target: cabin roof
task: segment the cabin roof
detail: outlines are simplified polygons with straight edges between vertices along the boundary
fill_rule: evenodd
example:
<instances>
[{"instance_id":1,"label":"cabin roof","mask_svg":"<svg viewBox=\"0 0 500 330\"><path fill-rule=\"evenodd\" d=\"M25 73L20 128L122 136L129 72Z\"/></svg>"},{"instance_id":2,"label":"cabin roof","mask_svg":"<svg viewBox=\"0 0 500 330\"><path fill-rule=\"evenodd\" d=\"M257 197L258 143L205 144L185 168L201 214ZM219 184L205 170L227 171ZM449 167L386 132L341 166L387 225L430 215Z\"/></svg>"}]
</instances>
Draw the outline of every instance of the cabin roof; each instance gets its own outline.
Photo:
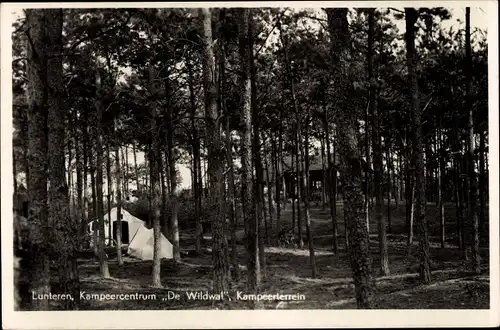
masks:
<instances>
[{"instance_id":1,"label":"cabin roof","mask_svg":"<svg viewBox=\"0 0 500 330\"><path fill-rule=\"evenodd\" d=\"M321 171L323 170L322 165L323 167L322 162L321 156L311 155L309 158L309 171ZM285 156L283 159L283 166L284 172L290 172L292 168L292 160L291 156ZM327 163L325 161L325 167L327 167ZM295 166L295 158L293 162Z\"/></svg>"}]
</instances>

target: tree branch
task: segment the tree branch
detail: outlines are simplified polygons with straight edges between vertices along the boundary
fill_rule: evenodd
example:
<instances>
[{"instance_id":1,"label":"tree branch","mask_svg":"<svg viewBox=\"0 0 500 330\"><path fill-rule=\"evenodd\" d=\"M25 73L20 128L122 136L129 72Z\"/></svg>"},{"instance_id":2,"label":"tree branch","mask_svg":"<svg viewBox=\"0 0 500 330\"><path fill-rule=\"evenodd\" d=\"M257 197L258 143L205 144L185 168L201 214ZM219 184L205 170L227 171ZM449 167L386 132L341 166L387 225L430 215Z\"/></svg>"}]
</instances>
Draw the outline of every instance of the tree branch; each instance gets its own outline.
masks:
<instances>
[{"instance_id":1,"label":"tree branch","mask_svg":"<svg viewBox=\"0 0 500 330\"><path fill-rule=\"evenodd\" d=\"M128 18L120 24L106 30L102 30L94 36L88 36L84 37L77 41L71 46L69 47L70 51L73 51L81 44L92 39L96 39L102 36L118 30L122 28L128 24L133 16L138 12L135 12L131 14L130 13Z\"/></svg>"},{"instance_id":2,"label":"tree branch","mask_svg":"<svg viewBox=\"0 0 500 330\"><path fill-rule=\"evenodd\" d=\"M262 45L257 51L254 55L254 57L258 57L257 56L262 49L265 45L268 39L271 34L275 29L277 27L278 23L284 15L286 13L287 9L285 8L284 10L278 18L278 19L271 30L266 37L263 44Z\"/></svg>"},{"instance_id":3,"label":"tree branch","mask_svg":"<svg viewBox=\"0 0 500 330\"><path fill-rule=\"evenodd\" d=\"M404 14L406 13L402 10L397 9L392 7L388 7L389 10L392 10L402 14Z\"/></svg>"}]
</instances>

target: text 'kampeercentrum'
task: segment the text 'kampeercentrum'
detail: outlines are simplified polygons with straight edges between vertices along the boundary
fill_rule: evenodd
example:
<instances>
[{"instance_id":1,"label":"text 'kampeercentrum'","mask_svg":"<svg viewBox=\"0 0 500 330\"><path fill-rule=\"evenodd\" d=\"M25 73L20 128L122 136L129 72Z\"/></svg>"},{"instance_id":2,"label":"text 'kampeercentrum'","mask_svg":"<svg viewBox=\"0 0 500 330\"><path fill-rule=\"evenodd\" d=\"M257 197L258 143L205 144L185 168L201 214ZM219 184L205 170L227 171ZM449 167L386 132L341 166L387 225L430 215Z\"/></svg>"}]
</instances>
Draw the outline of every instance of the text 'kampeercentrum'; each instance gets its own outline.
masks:
<instances>
[{"instance_id":1,"label":"text 'kampeercentrum'","mask_svg":"<svg viewBox=\"0 0 500 330\"><path fill-rule=\"evenodd\" d=\"M160 295L155 294L133 293L91 293L84 291L80 291L79 298L81 301L90 300L102 301L111 300L158 300L162 301L175 300L180 300L185 297L187 300L210 301L234 300L249 301L302 301L307 299L304 294L283 294L279 293L271 294L249 294L237 290L235 295L230 295L227 291L218 293L206 291L187 291L182 293L171 291L167 291ZM38 294L32 291L32 300L75 300L71 294Z\"/></svg>"}]
</instances>

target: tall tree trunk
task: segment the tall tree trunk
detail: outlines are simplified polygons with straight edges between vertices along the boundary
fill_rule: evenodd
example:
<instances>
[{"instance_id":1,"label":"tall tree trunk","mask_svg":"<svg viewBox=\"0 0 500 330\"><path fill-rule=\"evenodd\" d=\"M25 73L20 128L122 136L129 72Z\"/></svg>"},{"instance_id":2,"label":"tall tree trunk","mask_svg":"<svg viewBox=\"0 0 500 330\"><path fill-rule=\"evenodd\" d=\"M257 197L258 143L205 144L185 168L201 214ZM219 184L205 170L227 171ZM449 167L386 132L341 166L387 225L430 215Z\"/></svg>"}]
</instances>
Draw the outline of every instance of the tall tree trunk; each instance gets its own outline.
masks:
<instances>
[{"instance_id":1,"label":"tall tree trunk","mask_svg":"<svg viewBox=\"0 0 500 330\"><path fill-rule=\"evenodd\" d=\"M261 210L263 224L262 233L262 241L269 245L268 227L269 223L268 221L269 217L269 211L265 201L265 154L264 150L258 150L261 158L261 172L260 176L262 180L259 185L261 200ZM265 147L265 141L259 144ZM262 160L264 157L264 161Z\"/></svg>"},{"instance_id":2,"label":"tall tree trunk","mask_svg":"<svg viewBox=\"0 0 500 330\"><path fill-rule=\"evenodd\" d=\"M203 236L201 221L201 191L200 186L201 182L200 177L200 144L198 135L198 131L196 127L196 97L194 89L194 83L193 66L191 58L188 62L189 88L190 101L191 119L193 166L193 189L195 204L196 234L196 250L198 254L201 253L201 247Z\"/></svg>"},{"instance_id":3,"label":"tall tree trunk","mask_svg":"<svg viewBox=\"0 0 500 330\"><path fill-rule=\"evenodd\" d=\"M231 262L233 269L233 275L232 273L233 280L239 280L240 276L239 263L238 265L237 242L237 235L236 237L237 223L238 223L237 218L235 198L236 194L236 189L234 183L234 167L233 163L232 140L229 117L229 114L225 108L226 118L226 154L228 170L228 188L229 210L229 217L231 228Z\"/></svg>"},{"instance_id":4,"label":"tall tree trunk","mask_svg":"<svg viewBox=\"0 0 500 330\"><path fill-rule=\"evenodd\" d=\"M223 170L223 160L224 154L221 139L220 125L218 117L217 100L217 87L215 71L216 70L212 36L211 16L211 10L208 8L201 8L200 13L203 30L203 76L205 99L205 110L206 132L209 165L208 163L208 173L211 191L210 195L212 234L213 287L214 292L223 292L228 290L229 286L229 274L228 243L225 235L226 231L226 225L224 213L224 206L223 193L224 189Z\"/></svg>"},{"instance_id":5,"label":"tall tree trunk","mask_svg":"<svg viewBox=\"0 0 500 330\"><path fill-rule=\"evenodd\" d=\"M48 166L46 129L48 106L46 102L47 92L45 75L47 71L46 63L49 51L45 42L48 10L28 9L26 13L29 40L27 48L27 80L28 109L27 120L28 124L27 159L28 175L27 186L29 205L28 221L29 227L28 251L32 257L24 263L22 268L28 276L30 290L42 294L48 294L50 290L50 266L48 253L50 232L50 226L48 222L47 205L47 174L45 170ZM31 300L31 294L21 295L21 305L26 306L32 310L48 310L48 300Z\"/></svg>"},{"instance_id":6,"label":"tall tree trunk","mask_svg":"<svg viewBox=\"0 0 500 330\"><path fill-rule=\"evenodd\" d=\"M168 153L167 152L168 160L167 162L169 175L168 174L167 187L169 188L170 196L171 214L170 214L172 238L173 242L173 257L175 262L180 262L180 241L178 219L179 206L178 198L179 190L178 192L176 165L175 152L173 137L175 127L173 123L174 118L173 107L167 105L166 110L167 132L166 136ZM170 99L171 95L170 87L168 81L165 80L165 91L168 99Z\"/></svg>"},{"instance_id":7,"label":"tall tree trunk","mask_svg":"<svg viewBox=\"0 0 500 330\"><path fill-rule=\"evenodd\" d=\"M231 227L231 262L233 270L232 274L233 280L238 280L240 277L240 271L238 263L238 253L236 243L236 231L238 222L236 212L236 203L235 201L236 189L234 185L233 147L232 138L232 133L230 125L230 115L226 103L226 68L225 27L226 22L225 17L226 11L224 9L219 12L220 23L222 27L220 34L220 39L222 40L219 52L219 88L218 93L221 109L226 118L226 158L228 170L227 178L228 184L227 195L226 199L230 200L227 206L229 215L229 223Z\"/></svg>"},{"instance_id":8,"label":"tall tree trunk","mask_svg":"<svg viewBox=\"0 0 500 330\"><path fill-rule=\"evenodd\" d=\"M300 127L301 123L299 121L298 117L299 115L297 107L296 110L296 117L297 117L295 125L296 129L296 166L297 188L297 221L299 249L303 249L304 245L302 233L302 224L301 203L303 202L302 195L303 187L301 163L302 163L301 150L301 131Z\"/></svg>"},{"instance_id":9,"label":"tall tree trunk","mask_svg":"<svg viewBox=\"0 0 500 330\"><path fill-rule=\"evenodd\" d=\"M325 104L323 107L323 127L325 135L326 144L327 164L327 181L328 193L330 205L330 214L332 221L332 238L333 250L336 255L338 252L338 228L336 214L336 199L335 195L336 183L336 168L335 159L332 159L331 155L330 140L329 128L327 114L327 109ZM348 250L348 238L346 234L346 251ZM345 222L346 233L347 233L347 225Z\"/></svg>"},{"instance_id":10,"label":"tall tree trunk","mask_svg":"<svg viewBox=\"0 0 500 330\"><path fill-rule=\"evenodd\" d=\"M84 121L82 129L83 133L83 195L83 200L82 219L83 219L81 231L82 238L86 232L88 221L89 210L90 206L88 194L88 183L89 161L89 148L89 136L88 131L89 127L88 122L88 107L84 111Z\"/></svg>"},{"instance_id":11,"label":"tall tree trunk","mask_svg":"<svg viewBox=\"0 0 500 330\"><path fill-rule=\"evenodd\" d=\"M376 221L378 225L379 246L380 260L380 275L385 276L390 275L389 266L386 227L385 218L383 214L383 165L381 141L380 128L380 116L377 102L378 100L378 89L374 69L374 57L373 53L375 28L375 8L369 11L368 23L369 27L368 36L368 72L370 87L370 113L372 121L373 164L374 166L374 184L376 203L375 207ZM367 180L368 187L370 185L369 180ZM389 169L387 174L390 175ZM388 169L389 167L389 159L388 161ZM367 193L369 192L367 188ZM390 198L389 203L390 206Z\"/></svg>"},{"instance_id":12,"label":"tall tree trunk","mask_svg":"<svg viewBox=\"0 0 500 330\"><path fill-rule=\"evenodd\" d=\"M46 41L49 46L49 56L47 60L47 83L48 93L47 97L48 111L48 159L49 178L48 201L48 222L54 232L51 238L52 247L48 251L55 252L60 286L61 284L63 293L70 293L76 300L68 300L64 302L65 309L77 309L80 287L76 256L76 252L78 248L78 240L79 224L76 217L71 217L68 190L65 175L65 162L64 145L65 129L63 104L64 100L62 58L54 55L61 53L63 49L62 38L63 16L62 8L54 10L46 11Z\"/></svg>"},{"instance_id":13,"label":"tall tree trunk","mask_svg":"<svg viewBox=\"0 0 500 330\"><path fill-rule=\"evenodd\" d=\"M425 178L423 157L422 134L422 112L419 105L418 79L416 70L417 60L415 45L415 24L418 18L418 12L413 8L405 8L406 24L406 43L408 71L410 86L412 116L413 126L413 147L415 163L415 196L416 194L415 208L419 232L420 267L419 265L420 279L423 283L429 283L431 280L430 266L429 243L427 223L425 215L425 206L426 202L425 189Z\"/></svg>"},{"instance_id":14,"label":"tall tree trunk","mask_svg":"<svg viewBox=\"0 0 500 330\"><path fill-rule=\"evenodd\" d=\"M365 152L366 166L367 170L365 172L365 195L364 204L366 220L366 225L369 234L370 231L371 196L371 191L372 177L370 171L371 167L372 167L371 163L370 130L369 126L370 116L369 112L371 107L373 107L373 100L370 100L365 112L365 148Z\"/></svg>"},{"instance_id":15,"label":"tall tree trunk","mask_svg":"<svg viewBox=\"0 0 500 330\"><path fill-rule=\"evenodd\" d=\"M260 150L261 158L261 175L262 181L260 185L260 191L262 203L262 211L264 224L263 233L262 239L265 240L266 244L269 244L268 225L273 222L270 217L270 210L265 202L266 195L265 197L265 192L264 188L268 186L268 181L266 181L266 165L267 159L266 161L265 144L266 146L265 140L265 136L263 135L261 144L264 149ZM262 162L262 158L264 159Z\"/></svg>"},{"instance_id":16,"label":"tall tree trunk","mask_svg":"<svg viewBox=\"0 0 500 330\"><path fill-rule=\"evenodd\" d=\"M281 229L281 185L282 177L280 165L281 160L280 151L281 146L276 146L276 137L272 137L273 149L273 161L272 159L274 169L275 177L274 175L275 183L275 193L276 215L276 233L280 233Z\"/></svg>"},{"instance_id":17,"label":"tall tree trunk","mask_svg":"<svg viewBox=\"0 0 500 330\"><path fill-rule=\"evenodd\" d=\"M109 140L106 147L106 171L107 193L107 204L108 222L109 226L108 227L108 235L109 239L108 242L109 246L112 246L112 237L113 239L112 231L111 208L113 195L112 192L112 188L111 165L111 148ZM117 159L120 160L120 158Z\"/></svg>"},{"instance_id":18,"label":"tall tree trunk","mask_svg":"<svg viewBox=\"0 0 500 330\"><path fill-rule=\"evenodd\" d=\"M399 161L398 168L398 175L399 185L398 183L399 189L399 195L398 197L400 201L404 201L404 190L405 192L404 180L403 159L402 161L403 155L403 150L400 150L398 154L398 163Z\"/></svg>"},{"instance_id":19,"label":"tall tree trunk","mask_svg":"<svg viewBox=\"0 0 500 330\"><path fill-rule=\"evenodd\" d=\"M249 9L243 8L238 10L239 18L239 53L241 64L241 108L242 106L241 119L242 128L241 137L241 173L243 208L244 220L248 229L247 236L248 266L248 288L253 293L258 293L261 282L261 275L259 253L258 230L258 225L255 214L255 196L253 195L252 164L252 148L251 150L252 138L251 93L250 62L249 52L251 51L249 35Z\"/></svg>"},{"instance_id":20,"label":"tall tree trunk","mask_svg":"<svg viewBox=\"0 0 500 330\"><path fill-rule=\"evenodd\" d=\"M115 142L115 157L116 165L115 170L117 201L117 218L115 226L116 226L116 239L117 259L118 265L121 266L123 265L123 260L121 248L122 248L122 218L121 214L122 210L122 202L121 185L122 173L120 165L120 160L119 153L120 150L118 142L118 135L116 131L116 119L114 120Z\"/></svg>"},{"instance_id":21,"label":"tall tree trunk","mask_svg":"<svg viewBox=\"0 0 500 330\"><path fill-rule=\"evenodd\" d=\"M160 208L161 198L160 173L161 169L159 165L161 154L161 150L159 132L157 128L157 118L158 106L156 102L152 101L150 105L150 120L151 142L151 147L149 152L150 174L150 189L151 195L150 202L152 214L153 230L154 240L153 255L152 286L157 288L162 287L161 278L161 215ZM150 66L148 69L150 90L153 97L157 97L157 85L155 79L155 74L154 67Z\"/></svg>"},{"instance_id":22,"label":"tall tree trunk","mask_svg":"<svg viewBox=\"0 0 500 330\"><path fill-rule=\"evenodd\" d=\"M296 143L296 162L297 170L296 168L297 186L297 219L299 247L302 249L304 245L302 234L302 228L301 205L302 200L301 195L302 186L301 173L301 164L302 160L300 159L301 151L301 138L300 127L301 123L300 118L298 101L296 95L295 86L295 82L292 75L291 67L289 58L288 39L283 33L280 20L278 22L278 26L280 33L280 37L283 49L284 49L286 71L288 76L288 82L294 109L296 134L295 133Z\"/></svg>"},{"instance_id":23,"label":"tall tree trunk","mask_svg":"<svg viewBox=\"0 0 500 330\"><path fill-rule=\"evenodd\" d=\"M95 155L96 161L96 188L97 202L98 230L99 237L98 242L98 248L101 277L109 279L110 275L107 261L107 257L105 253L105 229L104 218L103 195L103 155L104 151L103 144L103 137L102 116L103 118L102 93L101 76L98 67L96 70L95 82L96 86L95 109L96 108L95 114L96 118L95 121L94 135L96 138L96 151Z\"/></svg>"},{"instance_id":24,"label":"tall tree trunk","mask_svg":"<svg viewBox=\"0 0 500 330\"><path fill-rule=\"evenodd\" d=\"M138 194L142 193L141 192L141 186L139 178L140 178L139 173L137 162L136 146L136 142L134 141L132 145L134 162L135 177L136 185L136 189Z\"/></svg>"},{"instance_id":25,"label":"tall tree trunk","mask_svg":"<svg viewBox=\"0 0 500 330\"><path fill-rule=\"evenodd\" d=\"M169 157L167 148L166 146L159 160L160 176L162 199L162 208L161 227L161 231L165 237L172 241L173 241L173 237L172 214L173 210L171 210L172 205L173 204L169 203L170 199L170 188L168 182L170 182L170 176L168 168Z\"/></svg>"},{"instance_id":26,"label":"tall tree trunk","mask_svg":"<svg viewBox=\"0 0 500 330\"><path fill-rule=\"evenodd\" d=\"M272 181L270 170L269 162L268 157L269 159L269 155L265 155L265 159L264 157L265 162L266 182L267 191L268 207L270 230L272 233L273 231L273 221L274 215L273 196ZM269 237L267 230L267 226L266 228L266 238L268 241L268 245L269 243L270 235Z\"/></svg>"},{"instance_id":27,"label":"tall tree trunk","mask_svg":"<svg viewBox=\"0 0 500 330\"><path fill-rule=\"evenodd\" d=\"M415 182L413 164L414 164L413 155L411 148L411 142L408 141L406 146L407 150L406 161L406 185L405 183L406 190L406 194L405 198L406 202L406 220L408 235L407 244L408 254L410 254L413 243L414 225L415 193Z\"/></svg>"},{"instance_id":28,"label":"tall tree trunk","mask_svg":"<svg viewBox=\"0 0 500 330\"><path fill-rule=\"evenodd\" d=\"M387 212L388 222L387 233L392 233L392 204L391 187L396 185L396 179L392 180L391 179L391 175L393 167L393 161L391 156L391 152L390 143L388 140L387 151ZM396 209L397 211L398 199L398 194L394 192L394 197L396 204Z\"/></svg>"},{"instance_id":29,"label":"tall tree trunk","mask_svg":"<svg viewBox=\"0 0 500 330\"><path fill-rule=\"evenodd\" d=\"M83 174L83 165L82 160L83 148L83 144L80 140L80 136L82 136L81 130L83 130L82 125L79 120L76 124L77 130L75 136L75 148L76 170L76 179L77 201L77 210L75 218L79 226L78 234L78 242L83 235L82 229L85 225L84 218L84 201L83 182L82 178Z\"/></svg>"},{"instance_id":30,"label":"tall tree trunk","mask_svg":"<svg viewBox=\"0 0 500 330\"><path fill-rule=\"evenodd\" d=\"M467 142L468 160L468 175L469 201L468 217L472 223L472 268L476 274L480 274L481 270L481 262L479 252L479 220L478 216L477 183L474 156L475 149L474 132L474 118L472 102L472 63L471 46L470 23L470 7L466 7L466 58L465 73L467 78L466 89L466 98L469 110L468 111L468 138Z\"/></svg>"},{"instance_id":31,"label":"tall tree trunk","mask_svg":"<svg viewBox=\"0 0 500 330\"><path fill-rule=\"evenodd\" d=\"M280 122L279 126L278 147L278 157L276 161L277 163L277 167L279 174L279 180L278 185L279 183L278 191L283 193L283 197L281 197L281 193L277 196L278 201L280 204L278 204L277 223L280 223L281 219L281 208L286 209L287 201L287 194L286 185L284 177L283 162L283 133L284 135L283 128L283 121L284 119L283 110L280 106ZM283 206L281 206L282 200L283 202Z\"/></svg>"},{"instance_id":32,"label":"tall tree trunk","mask_svg":"<svg viewBox=\"0 0 500 330\"><path fill-rule=\"evenodd\" d=\"M438 134L438 164L439 162L438 171L438 204L439 212L440 234L440 238L441 248L444 248L446 239L445 232L445 227L444 204L444 199L443 194L444 196L443 185L443 177L445 173L445 152L443 146L441 127L441 117L439 121Z\"/></svg>"},{"instance_id":33,"label":"tall tree trunk","mask_svg":"<svg viewBox=\"0 0 500 330\"><path fill-rule=\"evenodd\" d=\"M322 174L323 174L321 186L322 191L321 192L321 198L322 210L326 210L326 186L327 180L326 163L325 144L325 140L323 137L320 139L321 147L321 154Z\"/></svg>"},{"instance_id":34,"label":"tall tree trunk","mask_svg":"<svg viewBox=\"0 0 500 330\"><path fill-rule=\"evenodd\" d=\"M264 207L265 209L262 186L263 184L263 169L261 151L261 143L260 138L261 124L260 111L257 99L256 71L253 47L254 25L253 16L249 15L249 29L248 33L249 41L249 51L248 51L250 66L251 99L253 134L252 143L252 150L254 161L255 175L256 186L255 184L254 189L256 204L256 216L257 218L259 255L262 278L265 278L266 274L266 268L264 244Z\"/></svg>"},{"instance_id":35,"label":"tall tree trunk","mask_svg":"<svg viewBox=\"0 0 500 330\"><path fill-rule=\"evenodd\" d=\"M358 308L368 309L372 307L371 299L373 290L372 265L369 247L369 237L366 225L363 204L362 169L362 158L358 149L356 117L353 111L339 111L337 118L337 137L341 159L341 175L343 184L344 212L344 217L349 228L349 237L350 241L349 252ZM340 92L342 86L348 85L349 74L347 65L348 61L350 40L347 17L348 9L344 8L327 8L328 24L331 41L332 56L334 60L334 64L332 68L332 77L334 77L335 89Z\"/></svg>"},{"instance_id":36,"label":"tall tree trunk","mask_svg":"<svg viewBox=\"0 0 500 330\"><path fill-rule=\"evenodd\" d=\"M317 274L317 270L314 247L313 240L313 236L311 231L310 206L310 186L309 163L309 128L310 114L308 109L307 113L305 133L304 150L305 157L304 158L304 176L305 180L304 195L305 220L306 224L306 232L307 236L311 267L312 271L312 278L316 278Z\"/></svg>"},{"instance_id":37,"label":"tall tree trunk","mask_svg":"<svg viewBox=\"0 0 500 330\"><path fill-rule=\"evenodd\" d=\"M151 173L152 168L151 157L151 143L147 143L149 144L145 147L145 153L144 151L145 156L144 171L144 188L147 193L149 197L147 198L151 198L150 193L151 193L150 188L150 175L147 175L147 173Z\"/></svg>"},{"instance_id":38,"label":"tall tree trunk","mask_svg":"<svg viewBox=\"0 0 500 330\"><path fill-rule=\"evenodd\" d=\"M293 188L292 195L292 230L294 234L295 232L296 220L296 206L295 208L296 203L298 186L298 177L296 174L295 166L296 168L296 163L295 158L296 160L297 140L296 135L293 135L292 140L293 146L292 144L291 159L290 178L291 184Z\"/></svg>"},{"instance_id":39,"label":"tall tree trunk","mask_svg":"<svg viewBox=\"0 0 500 330\"><path fill-rule=\"evenodd\" d=\"M480 203L479 226L479 231L481 240L481 244L485 244L488 240L488 235L487 220L485 212L486 210L487 190L486 179L485 167L486 159L486 142L485 144L486 137L486 133L483 128L480 132L480 149L479 158L480 156L479 165L479 171L480 169L479 178L479 191ZM484 236L484 239L481 238Z\"/></svg>"},{"instance_id":40,"label":"tall tree trunk","mask_svg":"<svg viewBox=\"0 0 500 330\"><path fill-rule=\"evenodd\" d=\"M67 144L68 155L67 174L68 193L69 197L69 207L73 207L73 194L74 196L73 188L74 190L73 182L72 159L73 161L72 148L72 136L71 132L66 132L65 137ZM70 127L73 126L71 111L67 111L67 115L68 121L67 125ZM62 145L62 146L64 150L64 145ZM50 156L49 159L50 161Z\"/></svg>"},{"instance_id":41,"label":"tall tree trunk","mask_svg":"<svg viewBox=\"0 0 500 330\"><path fill-rule=\"evenodd\" d=\"M462 187L461 181L460 166L458 160L458 155L455 155L453 163L455 175L454 179L454 194L456 214L457 243L459 250L461 251L464 244L462 240L462 228L461 226L463 214L463 203L461 191L462 191L461 185Z\"/></svg>"},{"instance_id":42,"label":"tall tree trunk","mask_svg":"<svg viewBox=\"0 0 500 330\"><path fill-rule=\"evenodd\" d=\"M129 177L128 170L129 172L128 151L128 144L125 144L125 164L123 173L123 177L125 182L125 197L127 197L130 195L129 184Z\"/></svg>"},{"instance_id":43,"label":"tall tree trunk","mask_svg":"<svg viewBox=\"0 0 500 330\"><path fill-rule=\"evenodd\" d=\"M95 152L95 148L91 148L89 156L89 161L91 165L90 172L91 179L92 201L93 211L91 219L95 222L92 224L93 228L93 235L92 239L93 245L93 251L95 256L99 256L98 243L98 220L99 222L98 215L98 210L96 182L96 168L95 157L91 154ZM94 136L93 132L91 135ZM91 139L94 140L96 139Z\"/></svg>"}]
</instances>

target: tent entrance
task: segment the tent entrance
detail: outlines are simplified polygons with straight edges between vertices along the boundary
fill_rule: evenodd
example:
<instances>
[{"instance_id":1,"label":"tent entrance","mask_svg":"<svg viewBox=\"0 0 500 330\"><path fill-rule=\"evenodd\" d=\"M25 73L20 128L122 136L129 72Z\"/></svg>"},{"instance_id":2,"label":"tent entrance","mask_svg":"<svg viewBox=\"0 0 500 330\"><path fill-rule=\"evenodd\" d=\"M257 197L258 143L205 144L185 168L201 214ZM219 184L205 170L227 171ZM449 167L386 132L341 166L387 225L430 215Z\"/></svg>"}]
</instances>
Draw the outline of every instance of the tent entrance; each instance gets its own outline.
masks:
<instances>
[{"instance_id":1,"label":"tent entrance","mask_svg":"<svg viewBox=\"0 0 500 330\"><path fill-rule=\"evenodd\" d=\"M122 240L122 244L128 244L130 243L129 230L129 226L127 221L121 221L122 227L122 234L121 232ZM117 221L114 221L113 224L113 239L115 239L116 241L117 227Z\"/></svg>"}]
</instances>

